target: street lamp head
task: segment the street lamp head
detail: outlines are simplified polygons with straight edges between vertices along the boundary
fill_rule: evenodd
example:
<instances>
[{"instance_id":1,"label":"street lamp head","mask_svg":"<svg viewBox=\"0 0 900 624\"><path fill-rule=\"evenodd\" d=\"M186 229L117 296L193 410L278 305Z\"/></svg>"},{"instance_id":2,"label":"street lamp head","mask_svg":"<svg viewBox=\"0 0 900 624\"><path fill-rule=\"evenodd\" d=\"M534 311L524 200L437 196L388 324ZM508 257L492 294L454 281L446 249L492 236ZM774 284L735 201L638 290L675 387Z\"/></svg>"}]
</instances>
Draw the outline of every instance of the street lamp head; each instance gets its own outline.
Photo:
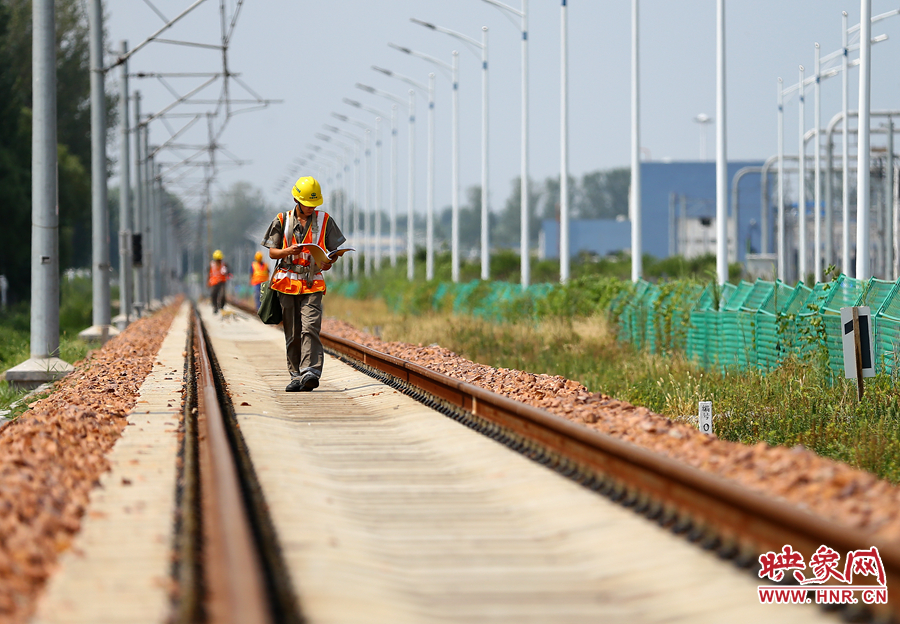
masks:
<instances>
[{"instance_id":1,"label":"street lamp head","mask_svg":"<svg viewBox=\"0 0 900 624\"><path fill-rule=\"evenodd\" d=\"M306 147L307 147L315 151L315 152L319 152L322 149L321 146L320 146L313 144L307 144Z\"/></svg>"},{"instance_id":2,"label":"street lamp head","mask_svg":"<svg viewBox=\"0 0 900 624\"><path fill-rule=\"evenodd\" d=\"M332 126L326 124L326 125L323 126L328 130L333 133L339 133L339 129L338 127Z\"/></svg>"},{"instance_id":3,"label":"street lamp head","mask_svg":"<svg viewBox=\"0 0 900 624\"><path fill-rule=\"evenodd\" d=\"M363 90L369 93L375 93L376 89L373 87L359 83L355 83L356 88Z\"/></svg>"},{"instance_id":4,"label":"street lamp head","mask_svg":"<svg viewBox=\"0 0 900 624\"><path fill-rule=\"evenodd\" d=\"M388 43L388 46L404 53L412 55L412 50L406 47L400 46L393 43Z\"/></svg>"},{"instance_id":5,"label":"street lamp head","mask_svg":"<svg viewBox=\"0 0 900 624\"><path fill-rule=\"evenodd\" d=\"M434 30L436 30L436 26L434 24L420 20L416 18L410 18L411 23L412 22Z\"/></svg>"},{"instance_id":6,"label":"street lamp head","mask_svg":"<svg viewBox=\"0 0 900 624\"><path fill-rule=\"evenodd\" d=\"M697 123L703 124L708 123L712 121L712 118L705 114L706 113L701 113L694 117L694 121L699 122Z\"/></svg>"},{"instance_id":7,"label":"street lamp head","mask_svg":"<svg viewBox=\"0 0 900 624\"><path fill-rule=\"evenodd\" d=\"M327 141L331 141L332 137L328 135L326 135L322 133L317 133L316 132L315 137L321 140Z\"/></svg>"},{"instance_id":8,"label":"street lamp head","mask_svg":"<svg viewBox=\"0 0 900 624\"><path fill-rule=\"evenodd\" d=\"M332 111L331 115L336 118L342 121L347 122L349 118L346 116Z\"/></svg>"},{"instance_id":9,"label":"street lamp head","mask_svg":"<svg viewBox=\"0 0 900 624\"><path fill-rule=\"evenodd\" d=\"M486 32L488 31L488 27L487 26L483 26L482 29L485 33Z\"/></svg>"},{"instance_id":10,"label":"street lamp head","mask_svg":"<svg viewBox=\"0 0 900 624\"><path fill-rule=\"evenodd\" d=\"M347 98L343 98L343 102L349 105L353 106L357 108L361 108L362 106L360 102Z\"/></svg>"},{"instance_id":11,"label":"street lamp head","mask_svg":"<svg viewBox=\"0 0 900 624\"><path fill-rule=\"evenodd\" d=\"M376 71L380 72L388 76L393 76L393 72L390 70L386 69L376 66L372 66L372 69Z\"/></svg>"}]
</instances>

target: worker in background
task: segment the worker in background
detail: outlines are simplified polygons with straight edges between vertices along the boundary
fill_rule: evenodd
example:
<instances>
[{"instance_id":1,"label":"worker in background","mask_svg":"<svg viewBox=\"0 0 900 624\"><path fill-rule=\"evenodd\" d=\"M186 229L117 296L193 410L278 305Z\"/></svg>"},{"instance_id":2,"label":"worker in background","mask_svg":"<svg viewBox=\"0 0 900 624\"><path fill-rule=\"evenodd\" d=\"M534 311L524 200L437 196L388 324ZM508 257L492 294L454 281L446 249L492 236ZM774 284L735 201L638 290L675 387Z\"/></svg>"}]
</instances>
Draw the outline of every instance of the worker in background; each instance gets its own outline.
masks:
<instances>
[{"instance_id":1,"label":"worker in background","mask_svg":"<svg viewBox=\"0 0 900 624\"><path fill-rule=\"evenodd\" d=\"M293 210L278 214L269 227L261 244L268 249L270 258L277 260L271 287L278 295L282 310L288 368L291 380L286 388L287 392L311 391L318 386L324 364L324 351L319 337L323 313L322 298L326 290L323 272L331 269L332 263L317 265L312 255L300 247L301 243L314 243L330 252L342 245L346 238L329 214L316 208L323 203L321 187L314 177L300 177L292 188L294 203ZM289 226L286 234L286 222Z\"/></svg>"},{"instance_id":2,"label":"worker in background","mask_svg":"<svg viewBox=\"0 0 900 624\"><path fill-rule=\"evenodd\" d=\"M258 310L260 306L260 297L261 285L269 280L269 270L267 265L263 261L263 256L261 252L256 252L254 260L251 265L251 269L250 284L254 290L256 309Z\"/></svg>"},{"instance_id":3,"label":"worker in background","mask_svg":"<svg viewBox=\"0 0 900 624\"><path fill-rule=\"evenodd\" d=\"M210 264L208 283L211 289L210 294L214 314L224 308L225 300L225 291L226 283L232 276L227 266L223 261L223 254L221 250L215 250L213 254L213 258Z\"/></svg>"}]
</instances>

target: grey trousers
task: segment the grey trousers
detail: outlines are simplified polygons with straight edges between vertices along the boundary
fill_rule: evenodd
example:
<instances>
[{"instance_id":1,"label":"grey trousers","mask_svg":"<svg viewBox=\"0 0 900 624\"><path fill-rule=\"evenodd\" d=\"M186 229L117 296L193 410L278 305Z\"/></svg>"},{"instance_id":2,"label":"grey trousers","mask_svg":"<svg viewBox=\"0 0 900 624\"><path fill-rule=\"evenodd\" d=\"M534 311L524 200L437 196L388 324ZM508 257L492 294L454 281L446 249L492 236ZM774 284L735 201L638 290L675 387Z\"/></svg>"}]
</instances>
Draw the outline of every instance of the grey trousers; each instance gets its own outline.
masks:
<instances>
[{"instance_id":1,"label":"grey trousers","mask_svg":"<svg viewBox=\"0 0 900 624\"><path fill-rule=\"evenodd\" d=\"M278 296L283 312L283 320L288 368L292 379L301 377L307 372L312 372L321 377L324 360L324 351L319 337L323 313L322 302L323 292L299 295L290 295L278 292Z\"/></svg>"}]
</instances>

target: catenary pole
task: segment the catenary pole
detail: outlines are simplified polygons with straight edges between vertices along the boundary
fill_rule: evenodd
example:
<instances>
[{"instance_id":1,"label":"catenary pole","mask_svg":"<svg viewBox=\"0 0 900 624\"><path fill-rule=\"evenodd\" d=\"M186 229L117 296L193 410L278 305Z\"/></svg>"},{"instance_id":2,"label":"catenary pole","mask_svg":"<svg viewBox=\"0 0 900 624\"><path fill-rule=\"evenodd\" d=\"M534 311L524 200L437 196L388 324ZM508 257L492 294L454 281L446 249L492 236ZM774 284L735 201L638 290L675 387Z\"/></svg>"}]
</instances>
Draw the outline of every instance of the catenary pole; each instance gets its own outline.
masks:
<instances>
[{"instance_id":1,"label":"catenary pole","mask_svg":"<svg viewBox=\"0 0 900 624\"><path fill-rule=\"evenodd\" d=\"M379 116L376 119L376 156L375 205L369 216L369 229L372 233L374 269L377 271L381 269L381 220L383 209L383 173L382 158L383 154L382 143L382 132L383 118Z\"/></svg>"},{"instance_id":2,"label":"catenary pole","mask_svg":"<svg viewBox=\"0 0 900 624\"><path fill-rule=\"evenodd\" d=\"M631 228L631 257L632 261L631 278L633 282L637 282L642 276L641 211L640 139L640 106L639 83L639 11L638 0L632 0L632 37L631 114L631 179L630 206Z\"/></svg>"},{"instance_id":3,"label":"catenary pole","mask_svg":"<svg viewBox=\"0 0 900 624\"><path fill-rule=\"evenodd\" d=\"M414 280L414 217L415 195L415 122L416 106L415 91L411 88L408 93L409 99L408 164L408 194L406 238L407 260L407 277L410 282Z\"/></svg>"},{"instance_id":4,"label":"catenary pole","mask_svg":"<svg viewBox=\"0 0 900 624\"><path fill-rule=\"evenodd\" d=\"M104 340L108 338L111 318L110 301L109 211L107 197L106 128L105 76L103 58L103 29L101 0L89 0L90 76L91 126L92 248L92 326L83 334Z\"/></svg>"},{"instance_id":5,"label":"catenary pole","mask_svg":"<svg viewBox=\"0 0 900 624\"><path fill-rule=\"evenodd\" d=\"M131 210L130 159L128 62L124 61L120 66L120 92L119 107L120 129L120 161L119 165L120 187L120 222L119 241L120 263L120 314L124 319L126 326L131 319L133 295L133 273L131 243L132 217ZM121 52L123 56L128 53L127 42L121 41Z\"/></svg>"},{"instance_id":6,"label":"catenary pole","mask_svg":"<svg viewBox=\"0 0 900 624\"><path fill-rule=\"evenodd\" d=\"M146 251L146 242L143 236L145 215L144 202L141 139L142 132L141 125L141 91L136 91L134 97L134 123L133 128L135 152L134 166L135 170L135 179L134 192L136 203L134 214L134 228L137 251L141 253L136 257L139 263L136 267L134 289L134 304L136 316L141 316L146 304L144 283L145 284L147 272Z\"/></svg>"},{"instance_id":7,"label":"catenary pole","mask_svg":"<svg viewBox=\"0 0 900 624\"><path fill-rule=\"evenodd\" d=\"M429 105L428 126L428 167L426 184L427 188L426 194L427 198L426 231L426 279L430 281L434 279L434 146L435 133L434 128L434 109L435 75L432 71L429 75L428 89Z\"/></svg>"},{"instance_id":8,"label":"catenary pole","mask_svg":"<svg viewBox=\"0 0 900 624\"><path fill-rule=\"evenodd\" d=\"M481 279L486 281L490 279L490 254L489 189L489 122L488 91L489 87L488 76L488 29L485 25L482 29L482 167L481 176L482 180L481 201Z\"/></svg>"},{"instance_id":9,"label":"catenary pole","mask_svg":"<svg viewBox=\"0 0 900 624\"><path fill-rule=\"evenodd\" d=\"M869 238L870 207L870 119L871 59L871 0L860 0L859 100L858 113L857 220L856 279L865 280L871 277Z\"/></svg>"},{"instance_id":10,"label":"catenary pole","mask_svg":"<svg viewBox=\"0 0 900 624\"><path fill-rule=\"evenodd\" d=\"M568 185L568 65L567 42L567 0L561 0L561 89L560 112L561 125L560 144L560 282L564 284L568 282L570 258L569 245L569 208Z\"/></svg>"},{"instance_id":11,"label":"catenary pole","mask_svg":"<svg viewBox=\"0 0 900 624\"><path fill-rule=\"evenodd\" d=\"M727 168L726 119L725 50L725 9L724 0L717 0L717 6L716 105L716 212L717 275L719 283L724 284L728 277L727 246Z\"/></svg>"},{"instance_id":12,"label":"catenary pole","mask_svg":"<svg viewBox=\"0 0 900 624\"><path fill-rule=\"evenodd\" d=\"M143 235L146 269L144 285L144 300L147 305L153 304L152 289L155 278L156 262L153 245L153 235L154 223L153 204L150 192L151 184L149 149L149 125L145 122L141 127L141 157L140 162L142 169L142 193L144 197L143 206L144 211L143 226Z\"/></svg>"},{"instance_id":13,"label":"catenary pole","mask_svg":"<svg viewBox=\"0 0 900 624\"><path fill-rule=\"evenodd\" d=\"M31 266L30 351L31 359L45 360L59 356L59 268L58 245L57 129L55 17L53 0L33 0L32 88L33 92L32 127L32 243Z\"/></svg>"},{"instance_id":14,"label":"catenary pole","mask_svg":"<svg viewBox=\"0 0 900 624\"><path fill-rule=\"evenodd\" d=\"M391 268L395 267L397 263L396 236L398 193L398 131L397 127L398 109L398 105L394 102L391 109L391 172L390 193L391 197L390 204L390 243L389 258Z\"/></svg>"},{"instance_id":15,"label":"catenary pole","mask_svg":"<svg viewBox=\"0 0 900 624\"><path fill-rule=\"evenodd\" d=\"M373 211L372 198L371 135L370 129L365 129L365 148L364 152L365 158L365 189L363 211L364 244L365 254L365 261L364 272L367 277L371 276L373 265L373 260L371 234L371 212Z\"/></svg>"},{"instance_id":16,"label":"catenary pole","mask_svg":"<svg viewBox=\"0 0 900 624\"><path fill-rule=\"evenodd\" d=\"M522 0L521 23L522 38L521 53L522 60L521 65L522 72L521 85L522 90L521 99L522 112L521 119L521 162L520 185L520 242L521 284L524 289L530 285L529 225L529 164L528 151L529 147L528 118L528 47L527 0Z\"/></svg>"},{"instance_id":17,"label":"catenary pole","mask_svg":"<svg viewBox=\"0 0 900 624\"><path fill-rule=\"evenodd\" d=\"M452 54L452 167L451 220L451 278L453 282L459 282L460 265L459 250L459 91L458 87L459 81L459 72L458 51L453 49Z\"/></svg>"}]
</instances>

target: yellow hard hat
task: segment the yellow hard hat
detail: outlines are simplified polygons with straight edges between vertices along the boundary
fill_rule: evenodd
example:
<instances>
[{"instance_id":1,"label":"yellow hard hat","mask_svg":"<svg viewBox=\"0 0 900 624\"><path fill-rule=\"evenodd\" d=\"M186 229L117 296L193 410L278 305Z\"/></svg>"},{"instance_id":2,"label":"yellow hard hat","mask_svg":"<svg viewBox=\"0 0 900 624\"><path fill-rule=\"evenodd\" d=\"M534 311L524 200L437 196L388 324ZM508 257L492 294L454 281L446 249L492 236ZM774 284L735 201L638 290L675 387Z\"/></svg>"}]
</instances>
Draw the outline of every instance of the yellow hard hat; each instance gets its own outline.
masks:
<instances>
[{"instance_id":1,"label":"yellow hard hat","mask_svg":"<svg viewBox=\"0 0 900 624\"><path fill-rule=\"evenodd\" d=\"M323 202L322 194L320 185L315 178L307 176L299 178L292 189L292 194L295 200L304 205L309 206L320 206Z\"/></svg>"},{"instance_id":2,"label":"yellow hard hat","mask_svg":"<svg viewBox=\"0 0 900 624\"><path fill-rule=\"evenodd\" d=\"M213 253L213 259L216 260L222 260L223 258L223 254L221 250L215 250Z\"/></svg>"},{"instance_id":3,"label":"yellow hard hat","mask_svg":"<svg viewBox=\"0 0 900 624\"><path fill-rule=\"evenodd\" d=\"M258 251L255 254L255 260L257 261L261 261L263 257L262 253Z\"/></svg>"}]
</instances>

